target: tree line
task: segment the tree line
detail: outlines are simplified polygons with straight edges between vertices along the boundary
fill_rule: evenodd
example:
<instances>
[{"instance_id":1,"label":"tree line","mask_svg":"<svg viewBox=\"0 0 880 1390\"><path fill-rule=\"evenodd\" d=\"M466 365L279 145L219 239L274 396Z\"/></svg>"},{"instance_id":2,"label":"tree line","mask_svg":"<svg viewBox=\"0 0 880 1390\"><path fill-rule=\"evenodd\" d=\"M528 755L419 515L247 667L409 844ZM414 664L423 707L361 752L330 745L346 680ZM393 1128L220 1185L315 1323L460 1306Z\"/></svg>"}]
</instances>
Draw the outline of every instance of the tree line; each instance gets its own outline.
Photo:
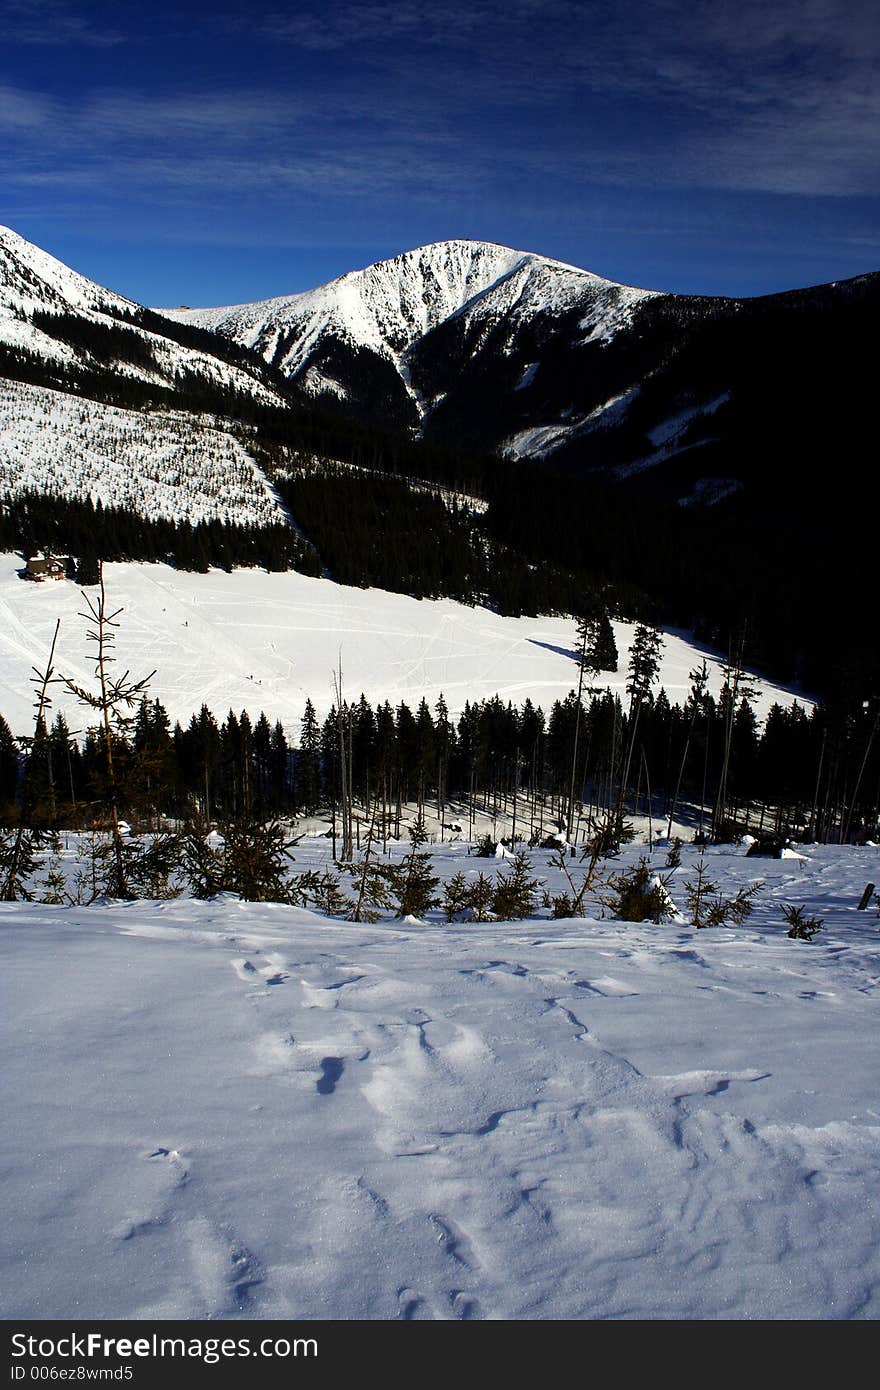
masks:
<instances>
[{"instance_id":1,"label":"tree line","mask_svg":"<svg viewBox=\"0 0 880 1390\"><path fill-rule=\"evenodd\" d=\"M441 836L473 834L474 819L490 817L526 840L562 829L572 840L585 838L592 820L611 813L651 815L660 835L671 821L690 823L694 834L723 841L748 830L832 841L876 838L880 787L880 751L876 713L869 708L856 717L826 707L772 706L762 729L745 695L734 705L724 689L718 700L698 686L685 704L671 704L664 690L643 693L637 706L606 690L554 702L548 713L527 699L519 707L498 697L467 703L457 721L450 717L445 701L372 705L366 698L334 705L322 721L308 699L296 740L264 712L254 721L245 710L218 718L205 706L185 724L172 723L160 700L142 696L127 727L111 734L120 814L145 830L197 810L206 820L326 815L343 843L346 813L351 817L350 836L356 841L376 810L381 839L399 839L411 806L434 811ZM23 747L0 715L0 815L7 826L25 821L41 829L100 825L106 813L107 739L97 726L78 735L61 712L43 717Z\"/></svg>"}]
</instances>

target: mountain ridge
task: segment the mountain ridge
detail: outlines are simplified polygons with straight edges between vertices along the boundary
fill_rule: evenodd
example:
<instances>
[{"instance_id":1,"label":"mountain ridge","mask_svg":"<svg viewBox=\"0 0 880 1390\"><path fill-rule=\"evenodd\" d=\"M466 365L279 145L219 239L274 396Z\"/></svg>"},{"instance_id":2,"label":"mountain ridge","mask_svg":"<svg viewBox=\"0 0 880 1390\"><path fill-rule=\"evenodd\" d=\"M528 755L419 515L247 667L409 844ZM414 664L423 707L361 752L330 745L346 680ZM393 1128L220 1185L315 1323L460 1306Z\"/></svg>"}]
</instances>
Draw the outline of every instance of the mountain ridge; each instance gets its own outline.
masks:
<instances>
[{"instance_id":1,"label":"mountain ridge","mask_svg":"<svg viewBox=\"0 0 880 1390\"><path fill-rule=\"evenodd\" d=\"M538 313L584 311L584 324L594 335L611 334L625 321L629 307L656 292L618 285L587 270L529 252L485 242L456 239L429 244L344 275L311 290L242 305L202 309L161 311L176 321L210 329L258 352L312 396L333 398L369 413L367 396L381 382L381 405L402 425L417 432L434 407L436 394L419 382L418 347L440 327L460 318L484 340L501 318L530 320Z\"/></svg>"},{"instance_id":2,"label":"mountain ridge","mask_svg":"<svg viewBox=\"0 0 880 1390\"><path fill-rule=\"evenodd\" d=\"M759 376L742 368L750 347L733 357L726 345L741 338L739 322L753 323L756 337L777 338L783 361L800 352L790 321L802 313L812 325L844 317L859 300L879 298L880 273L752 298L677 294L622 285L581 268L495 243L453 240L429 244L337 278L315 289L238 306L172 311L170 317L211 329L263 355L310 398L370 425L388 425L445 446L557 463L566 468L597 470L622 479L651 471L666 478L694 448L714 447L768 407ZM700 464L693 460L680 500L726 496L741 479L726 460L720 488L697 490Z\"/></svg>"},{"instance_id":3,"label":"mountain ridge","mask_svg":"<svg viewBox=\"0 0 880 1390\"><path fill-rule=\"evenodd\" d=\"M875 437L872 343L880 304L880 273L746 301L635 290L530 253L479 243L435 243L304 293L311 336L254 317L243 345L193 323L166 318L87 281L11 232L0 244L0 526L8 548L54 544L64 553L95 545L104 558L173 559L184 567L248 564L295 568L426 597L447 595L513 612L589 611L596 606L657 617L722 647L747 623L756 664L818 689L832 637L846 657L832 667L844 684L848 662L869 694L880 670L853 595L876 591L876 575L858 520L872 516L877 481L866 443ZM795 619L804 591L811 592L818 636ZM364 341L354 341L336 308L341 284L345 309ZM277 367L286 357L301 364L292 382ZM268 362L249 345L263 333Z\"/></svg>"}]
</instances>

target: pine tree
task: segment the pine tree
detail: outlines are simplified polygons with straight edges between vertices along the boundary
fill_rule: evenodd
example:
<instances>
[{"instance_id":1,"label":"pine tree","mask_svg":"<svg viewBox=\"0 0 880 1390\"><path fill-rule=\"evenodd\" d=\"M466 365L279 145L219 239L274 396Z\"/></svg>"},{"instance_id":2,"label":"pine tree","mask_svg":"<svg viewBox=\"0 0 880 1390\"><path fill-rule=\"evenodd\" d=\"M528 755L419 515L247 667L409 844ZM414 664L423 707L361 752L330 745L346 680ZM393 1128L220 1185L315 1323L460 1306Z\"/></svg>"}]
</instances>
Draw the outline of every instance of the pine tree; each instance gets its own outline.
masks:
<instances>
[{"instance_id":1,"label":"pine tree","mask_svg":"<svg viewBox=\"0 0 880 1390\"><path fill-rule=\"evenodd\" d=\"M614 894L606 899L606 905L614 918L624 921L634 922L651 921L658 924L674 914L674 906L668 892L668 885L671 880L671 874L661 876L653 872L646 858L642 856L634 867L613 877L609 882Z\"/></svg>"},{"instance_id":2,"label":"pine tree","mask_svg":"<svg viewBox=\"0 0 880 1390\"><path fill-rule=\"evenodd\" d=\"M317 809L320 801L320 757L321 735L314 707L310 699L307 699L301 725L300 740L297 758L297 780L298 798L304 812L308 815L313 815Z\"/></svg>"},{"instance_id":3,"label":"pine tree","mask_svg":"<svg viewBox=\"0 0 880 1390\"><path fill-rule=\"evenodd\" d=\"M389 865L386 874L386 879L396 899L397 912L402 917L411 916L420 917L437 903L434 891L440 881L432 872L431 854L420 849L429 840L423 816L420 812L408 830L410 850L400 865Z\"/></svg>"},{"instance_id":4,"label":"pine tree","mask_svg":"<svg viewBox=\"0 0 880 1390\"><path fill-rule=\"evenodd\" d=\"M519 851L514 857L510 871L506 874L498 873L492 900L492 911L495 918L500 921L518 920L530 916L534 908L535 893L540 881L530 876L531 864L525 851Z\"/></svg>"},{"instance_id":5,"label":"pine tree","mask_svg":"<svg viewBox=\"0 0 880 1390\"><path fill-rule=\"evenodd\" d=\"M436 719L434 729L434 741L437 770L437 807L440 824L440 839L442 843L444 837L445 821L445 808L449 763L454 751L454 729L449 719L448 708L441 692L435 706Z\"/></svg>"},{"instance_id":6,"label":"pine tree","mask_svg":"<svg viewBox=\"0 0 880 1390\"><path fill-rule=\"evenodd\" d=\"M291 851L294 844L277 820L262 821L255 817L235 816L219 821L217 832L210 832L205 817L195 814L188 822L184 832L182 851L182 863L194 897L208 898L222 892L234 892L247 901L291 903L294 899L294 889L289 876L288 867L293 858Z\"/></svg>"},{"instance_id":7,"label":"pine tree","mask_svg":"<svg viewBox=\"0 0 880 1390\"><path fill-rule=\"evenodd\" d=\"M459 870L448 880L444 886L443 905L446 921L451 923L460 914L466 910L470 904L469 888L465 874Z\"/></svg>"},{"instance_id":8,"label":"pine tree","mask_svg":"<svg viewBox=\"0 0 880 1390\"><path fill-rule=\"evenodd\" d=\"M713 814L712 835L715 840L726 840L731 832L728 823L729 782L738 712L741 702L745 701L747 709L756 696L755 686L745 671L743 661L745 635L744 630L734 646L723 669L725 678L719 707L723 718L723 750L721 770Z\"/></svg>"},{"instance_id":9,"label":"pine tree","mask_svg":"<svg viewBox=\"0 0 880 1390\"><path fill-rule=\"evenodd\" d=\"M97 732L103 748L105 797L104 809L109 823L112 851L112 868L106 887L111 896L125 899L132 896L126 865L126 847L120 824L122 785L120 778L120 758L133 717L130 712L140 701L154 672L138 681L131 681L127 669L121 677L112 678L108 667L115 661L113 650L119 615L123 610L108 611L102 565L99 568L99 593L94 599L83 593L88 611L82 614L87 624L87 640L97 647L94 674L98 689L91 691L68 677L62 677L63 685L85 705L96 712L99 720Z\"/></svg>"},{"instance_id":10,"label":"pine tree","mask_svg":"<svg viewBox=\"0 0 880 1390\"><path fill-rule=\"evenodd\" d=\"M482 923L492 920L492 905L495 897L496 887L488 876L479 872L467 891L467 906L472 912L474 921Z\"/></svg>"},{"instance_id":11,"label":"pine tree","mask_svg":"<svg viewBox=\"0 0 880 1390\"><path fill-rule=\"evenodd\" d=\"M0 817L7 822L11 819L12 811L17 793L19 772L19 755L15 740L4 718L0 714Z\"/></svg>"},{"instance_id":12,"label":"pine tree","mask_svg":"<svg viewBox=\"0 0 880 1390\"><path fill-rule=\"evenodd\" d=\"M700 666L691 670L689 674L692 683L689 704L690 712L686 737L675 788L672 799L667 829L667 838L672 837L672 828L688 755L696 721L700 713L705 711L705 703L708 684L708 668L705 658L702 658Z\"/></svg>"},{"instance_id":13,"label":"pine tree","mask_svg":"<svg viewBox=\"0 0 880 1390\"><path fill-rule=\"evenodd\" d=\"M373 811L369 824L363 856L359 864L351 866L350 871L354 881L357 895L350 914L350 920L376 922L379 918L381 909L393 906L388 881L388 866L374 859L373 854L376 837L377 807L375 801Z\"/></svg>"},{"instance_id":14,"label":"pine tree","mask_svg":"<svg viewBox=\"0 0 880 1390\"><path fill-rule=\"evenodd\" d=\"M595 630L593 654L594 662L597 669L602 672L617 672L619 664L619 654L614 635L613 628L607 613L603 612L595 621Z\"/></svg>"},{"instance_id":15,"label":"pine tree","mask_svg":"<svg viewBox=\"0 0 880 1390\"><path fill-rule=\"evenodd\" d=\"M659 672L663 640L658 630L646 624L637 624L630 653L626 690L630 697L629 716L630 731L620 790L619 809L622 814L627 791L640 713Z\"/></svg>"},{"instance_id":16,"label":"pine tree","mask_svg":"<svg viewBox=\"0 0 880 1390\"><path fill-rule=\"evenodd\" d=\"M60 628L60 618L56 624L47 664L43 672L34 667L34 735L20 740L25 755L21 805L18 827L10 835L0 837L0 901L15 902L21 897L30 900L31 895L26 882L42 861L41 852L47 843L54 845L54 835L34 824L45 816L43 810L33 799L35 780L31 775L35 749L46 742L46 714L52 702L47 690L54 680L54 655Z\"/></svg>"}]
</instances>

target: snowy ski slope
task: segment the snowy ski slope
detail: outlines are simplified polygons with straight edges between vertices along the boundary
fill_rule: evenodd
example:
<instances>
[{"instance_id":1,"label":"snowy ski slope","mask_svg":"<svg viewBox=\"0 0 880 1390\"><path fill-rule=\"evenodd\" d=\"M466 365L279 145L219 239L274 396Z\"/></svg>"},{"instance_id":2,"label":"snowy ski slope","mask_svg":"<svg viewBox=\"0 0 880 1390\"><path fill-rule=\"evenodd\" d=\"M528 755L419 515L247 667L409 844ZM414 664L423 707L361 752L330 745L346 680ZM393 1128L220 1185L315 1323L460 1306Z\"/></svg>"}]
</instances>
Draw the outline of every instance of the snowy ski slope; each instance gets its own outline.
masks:
<instances>
[{"instance_id":1,"label":"snowy ski slope","mask_svg":"<svg viewBox=\"0 0 880 1390\"><path fill-rule=\"evenodd\" d=\"M111 605L125 607L118 642L119 667L139 676L157 669L151 692L165 704L172 718L185 721L205 703L217 714L245 709L254 717L262 709L296 735L307 695L324 714L333 702L333 675L341 657L347 697L416 704L423 694L432 705L441 693L456 716L465 704L495 695L520 705L526 697L547 709L576 685L574 620L559 617L513 618L447 600L420 601L404 595L347 587L294 573L272 574L257 570L213 571L206 575L178 572L165 565L107 564L105 574ZM30 668L45 665L56 618L63 619L55 665L65 673L87 681L92 671L83 639L82 596L73 581L37 585L18 579L19 559L0 557L0 711L18 734L27 731L31 720ZM704 654L680 635L667 634L661 679L671 701L684 701L689 691L688 673ZM600 686L623 692L632 625L615 623L621 671L603 675ZM756 710L762 717L773 702L791 703L793 695L763 681ZM717 693L722 681L718 660L710 657L712 689ZM56 692L57 706L75 713Z\"/></svg>"}]
</instances>

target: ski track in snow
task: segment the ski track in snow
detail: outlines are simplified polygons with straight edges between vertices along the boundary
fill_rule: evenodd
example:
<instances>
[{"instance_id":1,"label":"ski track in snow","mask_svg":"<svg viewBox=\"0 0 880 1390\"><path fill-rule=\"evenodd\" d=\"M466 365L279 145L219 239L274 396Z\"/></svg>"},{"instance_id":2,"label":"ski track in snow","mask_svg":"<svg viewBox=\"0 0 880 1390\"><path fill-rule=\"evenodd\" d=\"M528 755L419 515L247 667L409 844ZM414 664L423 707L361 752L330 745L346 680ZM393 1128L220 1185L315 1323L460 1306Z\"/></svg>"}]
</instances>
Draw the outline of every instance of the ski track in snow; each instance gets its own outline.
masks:
<instances>
[{"instance_id":1,"label":"ski track in snow","mask_svg":"<svg viewBox=\"0 0 880 1390\"><path fill-rule=\"evenodd\" d=\"M880 1109L873 1100L880 947L874 917L855 913L856 886L876 869L876 850L811 850L810 900L826 917L826 931L812 944L789 942L779 924L778 904L804 894L785 861L761 864L768 880L754 930L711 931L584 921L424 927L332 923L301 910L224 900L74 909L0 906L0 939L12 995L5 1017L11 1185L3 1316L421 1318L874 1317L880 1312ZM717 855L712 868L742 882L742 858Z\"/></svg>"}]
</instances>

